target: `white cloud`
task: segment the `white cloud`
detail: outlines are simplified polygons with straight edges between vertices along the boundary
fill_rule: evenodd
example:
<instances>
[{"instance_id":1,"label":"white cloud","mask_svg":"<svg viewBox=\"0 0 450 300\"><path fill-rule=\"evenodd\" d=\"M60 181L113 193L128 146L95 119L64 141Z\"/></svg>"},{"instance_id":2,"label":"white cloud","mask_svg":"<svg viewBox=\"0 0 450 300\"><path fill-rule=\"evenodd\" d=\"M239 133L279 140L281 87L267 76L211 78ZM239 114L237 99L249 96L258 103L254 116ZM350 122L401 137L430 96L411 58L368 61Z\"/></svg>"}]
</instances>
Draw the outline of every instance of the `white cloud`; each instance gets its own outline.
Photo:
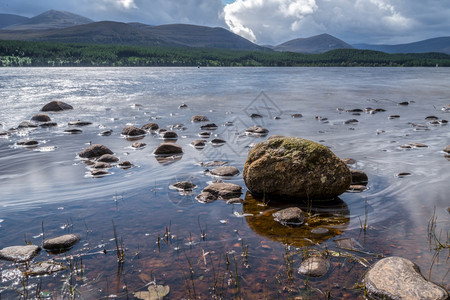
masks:
<instances>
[{"instance_id":1,"label":"white cloud","mask_svg":"<svg viewBox=\"0 0 450 300\"><path fill-rule=\"evenodd\" d=\"M397 4L405 4L400 0L287 0L238 0L224 7L224 19L230 30L258 43L277 44L293 38L306 37L323 33L329 33L342 38L352 36L368 36L372 34L379 38L394 33L405 32L412 29L415 22L409 17L404 15Z\"/></svg>"}]
</instances>

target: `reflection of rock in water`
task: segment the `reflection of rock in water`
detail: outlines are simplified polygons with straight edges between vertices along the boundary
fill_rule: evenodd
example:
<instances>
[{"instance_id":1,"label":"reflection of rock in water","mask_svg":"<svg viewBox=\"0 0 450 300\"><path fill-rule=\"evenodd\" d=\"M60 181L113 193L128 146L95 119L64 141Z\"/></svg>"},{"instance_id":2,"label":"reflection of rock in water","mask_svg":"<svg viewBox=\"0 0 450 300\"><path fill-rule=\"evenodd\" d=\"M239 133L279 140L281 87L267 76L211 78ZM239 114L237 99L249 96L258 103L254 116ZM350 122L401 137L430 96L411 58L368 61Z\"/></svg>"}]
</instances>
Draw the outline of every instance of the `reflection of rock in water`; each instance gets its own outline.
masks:
<instances>
[{"instance_id":1,"label":"reflection of rock in water","mask_svg":"<svg viewBox=\"0 0 450 300\"><path fill-rule=\"evenodd\" d=\"M312 240L313 243L321 243L326 240L342 234L349 224L350 220L350 212L346 203L337 197L335 200L324 202L314 202L314 206L309 209L307 203L291 205L301 208L305 213L304 225L293 227L285 226L274 220L273 213L281 209L289 207L287 203L274 203L276 202L264 203L261 199L257 199L247 192L243 206L244 213L253 215L246 217L247 222L252 230L258 234L269 238L276 241L300 247L310 245Z\"/></svg>"}]
</instances>

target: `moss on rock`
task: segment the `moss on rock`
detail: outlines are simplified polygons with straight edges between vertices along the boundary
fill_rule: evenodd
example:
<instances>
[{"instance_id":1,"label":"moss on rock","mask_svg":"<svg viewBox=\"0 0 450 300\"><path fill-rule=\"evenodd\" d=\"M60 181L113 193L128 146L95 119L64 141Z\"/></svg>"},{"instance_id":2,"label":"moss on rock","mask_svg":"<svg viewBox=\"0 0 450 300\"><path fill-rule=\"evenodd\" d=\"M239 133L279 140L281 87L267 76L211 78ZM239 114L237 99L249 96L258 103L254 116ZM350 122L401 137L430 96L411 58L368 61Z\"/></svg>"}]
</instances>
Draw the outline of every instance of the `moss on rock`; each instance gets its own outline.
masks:
<instances>
[{"instance_id":1,"label":"moss on rock","mask_svg":"<svg viewBox=\"0 0 450 300\"><path fill-rule=\"evenodd\" d=\"M267 197L285 197L299 199L328 199L336 197L346 191L351 182L351 173L346 164L325 146L309 140L293 137L275 137L255 145L250 151L243 172L244 180L249 190L256 195L263 195Z\"/></svg>"}]
</instances>

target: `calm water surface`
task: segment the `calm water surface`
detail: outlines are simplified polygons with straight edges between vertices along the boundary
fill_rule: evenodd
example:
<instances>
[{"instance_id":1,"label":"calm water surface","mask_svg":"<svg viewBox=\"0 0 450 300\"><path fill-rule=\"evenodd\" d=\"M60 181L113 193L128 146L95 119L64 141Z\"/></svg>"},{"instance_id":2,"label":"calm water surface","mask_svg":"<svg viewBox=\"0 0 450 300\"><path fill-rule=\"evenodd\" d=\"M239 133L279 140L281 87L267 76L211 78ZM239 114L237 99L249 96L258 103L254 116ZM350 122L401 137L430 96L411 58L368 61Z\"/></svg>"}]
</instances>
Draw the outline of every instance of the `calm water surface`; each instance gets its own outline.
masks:
<instances>
[{"instance_id":1,"label":"calm water surface","mask_svg":"<svg viewBox=\"0 0 450 300\"><path fill-rule=\"evenodd\" d=\"M432 115L443 121L450 118L441 108L450 104L449 69L441 68L29 68L2 68L0 74L0 131L9 131L9 135L0 137L0 248L28 243L41 245L43 236L50 237L71 232L81 234L82 240L69 252L57 256L41 251L34 262L52 259L65 264L74 263L82 272L67 271L37 278L23 279L11 263L0 261L0 296L18 297L21 290L56 298L72 294L88 299L104 297L130 298L135 291L144 291L149 282L170 286L169 298L241 297L246 299L302 297L314 299L329 291L335 298L355 298L364 296L357 284L367 269L365 265L376 262L380 256L398 255L411 259L421 267L424 276L449 288L449 248L438 251L428 237L428 222L433 215L437 218L435 230L441 241L448 244L450 163L442 150L450 143L449 125L434 125L424 118ZM198 163L204 161L225 160L242 170L248 151L252 144L266 139L245 136L245 128L258 124L268 128L271 134L302 137L324 144L340 157L356 159L353 168L365 171L369 177L369 189L361 193L344 193L333 207L319 206L313 208L321 218L318 226L329 228L329 233L322 236L269 224L271 213L281 207L264 205L247 194L242 176L226 180L244 186L245 204L227 204L223 201L206 204L198 203L195 197L212 179ZM184 124L177 131L184 154L181 159L164 165L155 159L153 152L162 140L157 134L149 134L139 141L148 144L138 151L119 133L127 125L141 126L149 122L157 122L162 129ZM114 167L108 176L97 178L91 176L89 166L76 155L91 143L107 145L122 160L130 160L136 166L126 170ZM327 248L332 267L328 276L308 281L296 272L306 250L325 253ZM26 130L10 130L39 112L41 107L52 100L61 100L72 105L75 110L48 114L57 127ZM205 115L220 127L212 135L228 142L219 148L208 144L202 151L191 147L189 143L199 138L200 124L189 122L193 115ZM169 189L169 185L185 178L199 185L190 196ZM76 120L91 121L92 125L81 127L82 134L67 135L68 122ZM336 240L353 239L361 245L362 251L339 250ZM117 263L114 226L120 243L125 250L124 264ZM383 108L386 112L351 114L345 109ZM35 139L40 143L35 149L17 146L16 141ZM425 144L426 148L405 149L400 146L415 142ZM113 130L112 136L99 136L102 130ZM263 118L249 118L252 113L259 113ZM349 119L357 119L358 123L344 124ZM294 113L302 113L302 118L291 118ZM411 175L402 178L396 175L405 172ZM400 115L395 119L389 119L389 115ZM178 109L183 102L188 108Z\"/></svg>"}]
</instances>

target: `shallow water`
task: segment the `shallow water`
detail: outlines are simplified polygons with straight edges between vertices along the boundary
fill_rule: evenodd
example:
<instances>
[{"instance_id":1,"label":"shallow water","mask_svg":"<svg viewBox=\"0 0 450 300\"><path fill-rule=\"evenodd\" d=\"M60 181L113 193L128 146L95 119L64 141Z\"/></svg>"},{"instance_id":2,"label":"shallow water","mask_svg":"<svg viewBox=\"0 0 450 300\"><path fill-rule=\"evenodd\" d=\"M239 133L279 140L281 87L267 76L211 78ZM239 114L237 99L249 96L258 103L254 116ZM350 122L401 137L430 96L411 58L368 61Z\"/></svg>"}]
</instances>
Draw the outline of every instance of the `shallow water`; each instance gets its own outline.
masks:
<instances>
[{"instance_id":1,"label":"shallow water","mask_svg":"<svg viewBox=\"0 0 450 300\"><path fill-rule=\"evenodd\" d=\"M373 263L378 259L377 255L397 255L409 258L419 265L427 278L448 287L448 248L437 252L427 236L428 222L435 212L437 219L436 234L448 245L449 219L449 162L442 151L450 142L449 125L432 125L424 118L433 115L440 119L450 119L441 107L450 104L449 70L444 68L87 68L6 68L0 75L0 96L4 107L0 111L0 123L5 131L32 117L48 101L61 100L74 106L74 110L48 114L58 127L13 131L6 137L0 137L0 247L42 242L42 230L46 238L72 232L82 234L82 241L66 254L55 257L42 252L34 261L53 258L65 261L71 254L82 257L84 273L72 282L77 293L89 299L114 295L122 299L154 280L171 287L170 298L178 298L221 294L225 298L238 295L247 298L317 297L319 292L313 289L330 290L333 297L362 297L363 291L353 288L367 269L354 257L362 257ZM306 138L328 145L339 157L356 159L353 168L364 170L369 176L368 190L361 193L346 193L340 196L342 203L336 211L315 210L330 229L330 235L306 237L292 229L267 232L261 220L272 208L263 207L263 214L247 215L249 205L226 204L223 200L203 205L194 198L212 179L197 162L223 159L242 170L250 145L266 138L245 136L245 129L256 124L266 127L271 133ZM181 159L169 164L160 164L152 153L163 140L155 134L149 134L139 141L147 144L145 148L136 151L120 134L123 127L131 124L139 127L151 121L164 128L183 123L184 130L176 129L184 154ZM295 272L307 248L312 251L338 250L334 239L353 238L362 245L364 252L345 252L343 257L330 257L333 267L327 277L307 281ZM92 142L107 145L122 160L130 160L136 167L125 170L115 167L110 170L110 175L99 178L91 177L88 165L76 156ZM198 138L200 124L189 122L192 115L205 115L220 127L212 134L228 142L218 148L208 144L202 151L191 147L190 142ZM55 297L67 293L60 282L71 272L61 272L51 276L29 280L28 291L34 293L37 281L42 280L41 289ZM5 297L16 295L23 284L9 276L12 264L0 260L1 275L0 291ZM187 178L198 185L192 195L182 195L168 188L170 184ZM126 250L125 264L117 264L112 221ZM67 122L80 119L94 123L80 128L82 134L66 134ZM35 138L40 144L34 148L16 147L16 141ZM383 108L386 112L351 114L346 109ZM399 146L414 142L424 143L429 147L405 149ZM286 257L292 258L293 275L288 277ZM241 176L226 180L245 187ZM98 136L100 131L113 129L112 136ZM343 124L350 119L358 119L357 124ZM252 113L259 113L263 118L249 118ZM247 203L258 201L245 194ZM291 118L293 113L302 113L302 118ZM170 228L170 237L164 240L166 229ZM412 174L402 178L396 175L403 172ZM389 119L388 115L400 115L399 119ZM412 124L424 124L426 130ZM397 104L409 101L407 107ZM178 109L183 102L188 108ZM316 116L328 119L321 122Z\"/></svg>"}]
</instances>

